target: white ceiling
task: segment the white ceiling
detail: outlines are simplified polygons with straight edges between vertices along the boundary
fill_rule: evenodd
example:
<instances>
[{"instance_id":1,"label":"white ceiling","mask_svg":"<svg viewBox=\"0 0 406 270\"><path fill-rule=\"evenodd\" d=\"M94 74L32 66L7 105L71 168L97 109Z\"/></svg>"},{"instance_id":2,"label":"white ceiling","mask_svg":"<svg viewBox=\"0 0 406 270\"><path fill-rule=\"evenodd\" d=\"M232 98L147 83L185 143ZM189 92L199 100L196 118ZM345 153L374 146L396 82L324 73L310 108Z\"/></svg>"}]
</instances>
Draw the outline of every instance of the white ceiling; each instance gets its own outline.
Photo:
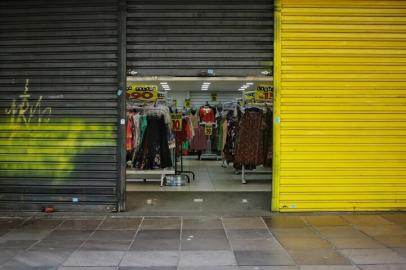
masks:
<instances>
[{"instance_id":1,"label":"white ceiling","mask_svg":"<svg viewBox=\"0 0 406 270\"><path fill-rule=\"evenodd\" d=\"M205 82L211 82L208 92L238 91L239 88L247 83L252 82L253 84L246 91L255 90L257 84L267 84L272 83L272 78L220 78L214 77L208 78L183 78L169 77L165 78L128 78L128 85L137 84L158 85L160 91L164 91L161 84L162 82L166 82L169 86L172 91L201 91L202 85Z\"/></svg>"}]
</instances>

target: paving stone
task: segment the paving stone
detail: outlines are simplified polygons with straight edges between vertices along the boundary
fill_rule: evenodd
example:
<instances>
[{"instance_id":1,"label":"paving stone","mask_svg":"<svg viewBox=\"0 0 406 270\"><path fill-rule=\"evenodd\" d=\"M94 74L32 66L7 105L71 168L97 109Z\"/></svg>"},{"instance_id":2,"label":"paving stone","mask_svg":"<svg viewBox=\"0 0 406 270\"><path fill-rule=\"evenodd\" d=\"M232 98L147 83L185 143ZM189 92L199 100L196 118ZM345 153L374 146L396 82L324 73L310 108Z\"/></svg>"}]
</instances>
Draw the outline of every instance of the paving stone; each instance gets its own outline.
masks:
<instances>
[{"instance_id":1,"label":"paving stone","mask_svg":"<svg viewBox=\"0 0 406 270\"><path fill-rule=\"evenodd\" d=\"M23 250L27 249L39 241L37 240L2 240L0 237L0 249L16 249Z\"/></svg>"},{"instance_id":2,"label":"paving stone","mask_svg":"<svg viewBox=\"0 0 406 270\"><path fill-rule=\"evenodd\" d=\"M263 219L265 223L270 229L279 228L300 228L305 227L307 226L303 219L301 217L289 216L275 216L271 217L263 217Z\"/></svg>"},{"instance_id":3,"label":"paving stone","mask_svg":"<svg viewBox=\"0 0 406 270\"><path fill-rule=\"evenodd\" d=\"M349 265L348 266L344 265L307 265L305 266L300 266L300 270L359 270L359 268L355 266Z\"/></svg>"},{"instance_id":4,"label":"paving stone","mask_svg":"<svg viewBox=\"0 0 406 270\"><path fill-rule=\"evenodd\" d=\"M200 266L194 267L189 266L185 267L179 267L178 270L238 270L238 267L236 266Z\"/></svg>"},{"instance_id":5,"label":"paving stone","mask_svg":"<svg viewBox=\"0 0 406 270\"><path fill-rule=\"evenodd\" d=\"M367 226L372 224L377 225L389 225L393 224L393 223L386 219L378 215L347 215L342 217L350 223L350 224L357 225L367 225Z\"/></svg>"},{"instance_id":6,"label":"paving stone","mask_svg":"<svg viewBox=\"0 0 406 270\"><path fill-rule=\"evenodd\" d=\"M386 246L389 247L397 248L406 247L406 235L403 235L396 234L392 235L387 235L375 236L374 239Z\"/></svg>"},{"instance_id":7,"label":"paving stone","mask_svg":"<svg viewBox=\"0 0 406 270\"><path fill-rule=\"evenodd\" d=\"M350 224L346 220L339 216L306 216L307 217L304 217L305 222L306 222L311 225L316 227L327 226L347 226Z\"/></svg>"},{"instance_id":8,"label":"paving stone","mask_svg":"<svg viewBox=\"0 0 406 270\"><path fill-rule=\"evenodd\" d=\"M336 249L343 249L374 248L386 248L382 244L375 240L369 237L365 236L356 236L358 237L346 238L337 238L329 239L329 241L333 244Z\"/></svg>"},{"instance_id":9,"label":"paving stone","mask_svg":"<svg viewBox=\"0 0 406 270\"><path fill-rule=\"evenodd\" d=\"M313 238L317 239L320 238L313 230L308 227L302 227L300 228L276 228L272 230L272 232L276 237L283 236L289 237L308 238Z\"/></svg>"},{"instance_id":10,"label":"paving stone","mask_svg":"<svg viewBox=\"0 0 406 270\"><path fill-rule=\"evenodd\" d=\"M223 229L223 224L221 219L220 218L202 217L196 217L192 218L183 218L183 221L182 226L183 230L208 230L219 229Z\"/></svg>"},{"instance_id":11,"label":"paving stone","mask_svg":"<svg viewBox=\"0 0 406 270\"><path fill-rule=\"evenodd\" d=\"M85 240L89 238L89 236L94 232L91 230L55 230L50 233L45 239L48 240L62 240L66 239L75 240Z\"/></svg>"},{"instance_id":12,"label":"paving stone","mask_svg":"<svg viewBox=\"0 0 406 270\"><path fill-rule=\"evenodd\" d=\"M185 240L186 242L192 240L198 241L208 239L214 239L227 241L227 237L225 232L222 228L218 230L183 230L182 233L182 244Z\"/></svg>"},{"instance_id":13,"label":"paving stone","mask_svg":"<svg viewBox=\"0 0 406 270\"><path fill-rule=\"evenodd\" d=\"M231 247L227 238L185 238L187 239L182 239L181 245L181 249L184 250L231 250Z\"/></svg>"},{"instance_id":14,"label":"paving stone","mask_svg":"<svg viewBox=\"0 0 406 270\"><path fill-rule=\"evenodd\" d=\"M102 219L75 219L71 220L66 220L56 229L61 230L94 230L99 226L102 221Z\"/></svg>"},{"instance_id":15,"label":"paving stone","mask_svg":"<svg viewBox=\"0 0 406 270\"><path fill-rule=\"evenodd\" d=\"M364 233L360 231L355 229L351 226L321 226L319 227L315 227L315 228L319 233L322 237L329 239L334 238L347 238L360 237L364 237L365 235Z\"/></svg>"},{"instance_id":16,"label":"paving stone","mask_svg":"<svg viewBox=\"0 0 406 270\"><path fill-rule=\"evenodd\" d=\"M252 250L250 251L234 251L237 262L239 266L249 266L280 265L296 265L291 257L287 252L283 250L273 251L256 251Z\"/></svg>"},{"instance_id":17,"label":"paving stone","mask_svg":"<svg viewBox=\"0 0 406 270\"><path fill-rule=\"evenodd\" d=\"M30 219L24 222L21 226L22 229L27 229L36 230L34 229L41 230L51 229L50 230L57 228L63 221L62 219L37 219L33 218L35 219Z\"/></svg>"},{"instance_id":18,"label":"paving stone","mask_svg":"<svg viewBox=\"0 0 406 270\"><path fill-rule=\"evenodd\" d=\"M292 237L282 236L278 236L277 238L278 240L284 248L296 250L303 249L307 250L308 249L330 249L334 247L327 241L323 239L318 238Z\"/></svg>"},{"instance_id":19,"label":"paving stone","mask_svg":"<svg viewBox=\"0 0 406 270\"><path fill-rule=\"evenodd\" d=\"M118 251L75 251L63 264L63 266L118 266L123 257L125 253Z\"/></svg>"},{"instance_id":20,"label":"paving stone","mask_svg":"<svg viewBox=\"0 0 406 270\"><path fill-rule=\"evenodd\" d=\"M236 265L236 261L233 252L229 251L181 251L180 254L179 267L187 267L194 266L192 267L201 266L229 266Z\"/></svg>"},{"instance_id":21,"label":"paving stone","mask_svg":"<svg viewBox=\"0 0 406 270\"><path fill-rule=\"evenodd\" d=\"M180 239L180 230L142 230L138 232L136 236L136 239Z\"/></svg>"},{"instance_id":22,"label":"paving stone","mask_svg":"<svg viewBox=\"0 0 406 270\"><path fill-rule=\"evenodd\" d=\"M296 266L240 266L236 269L241 270L298 270L300 269Z\"/></svg>"},{"instance_id":23,"label":"paving stone","mask_svg":"<svg viewBox=\"0 0 406 270\"><path fill-rule=\"evenodd\" d=\"M130 250L135 251L162 251L179 250L180 248L180 239L136 239L133 243L130 248Z\"/></svg>"},{"instance_id":24,"label":"paving stone","mask_svg":"<svg viewBox=\"0 0 406 270\"><path fill-rule=\"evenodd\" d=\"M179 218L144 218L144 219L141 225L141 229L144 230L169 230L180 229L181 225L181 219Z\"/></svg>"},{"instance_id":25,"label":"paving stone","mask_svg":"<svg viewBox=\"0 0 406 270\"><path fill-rule=\"evenodd\" d=\"M381 215L383 218L395 224L406 226L406 214L390 214L386 215Z\"/></svg>"},{"instance_id":26,"label":"paving stone","mask_svg":"<svg viewBox=\"0 0 406 270\"><path fill-rule=\"evenodd\" d=\"M179 258L179 251L145 251L147 252L139 251L131 251L126 253L120 265L121 266L137 266L141 267L158 266L177 266Z\"/></svg>"},{"instance_id":27,"label":"paving stone","mask_svg":"<svg viewBox=\"0 0 406 270\"><path fill-rule=\"evenodd\" d=\"M110 217L104 220L104 221L99 228L101 230L138 230L140 223L141 225L142 218L136 217Z\"/></svg>"},{"instance_id":28,"label":"paving stone","mask_svg":"<svg viewBox=\"0 0 406 270\"><path fill-rule=\"evenodd\" d=\"M59 270L115 270L118 268L116 267L74 267L62 266L57 269Z\"/></svg>"},{"instance_id":29,"label":"paving stone","mask_svg":"<svg viewBox=\"0 0 406 270\"><path fill-rule=\"evenodd\" d=\"M29 250L32 251L44 251L63 250L69 250L73 251L79 248L82 243L83 245L84 240L68 240L65 239L61 240L43 240L35 243L35 245L31 246Z\"/></svg>"},{"instance_id":30,"label":"paving stone","mask_svg":"<svg viewBox=\"0 0 406 270\"><path fill-rule=\"evenodd\" d=\"M232 239L230 240L233 250L261 250L266 251L279 250L283 250L283 248L281 244L274 238L268 238L266 239Z\"/></svg>"},{"instance_id":31,"label":"paving stone","mask_svg":"<svg viewBox=\"0 0 406 270\"><path fill-rule=\"evenodd\" d=\"M384 265L361 265L358 267L362 270L406 270L406 264L388 264Z\"/></svg>"},{"instance_id":32,"label":"paving stone","mask_svg":"<svg viewBox=\"0 0 406 270\"><path fill-rule=\"evenodd\" d=\"M17 254L12 260L3 265L3 269L28 269L33 268L38 269L55 269L58 267L70 256L71 252L59 251L28 251Z\"/></svg>"},{"instance_id":33,"label":"paving stone","mask_svg":"<svg viewBox=\"0 0 406 270\"><path fill-rule=\"evenodd\" d=\"M406 236L406 227L405 227L398 225L360 225L356 228L367 234L371 236L377 236L396 235L401 235Z\"/></svg>"},{"instance_id":34,"label":"paving stone","mask_svg":"<svg viewBox=\"0 0 406 270\"><path fill-rule=\"evenodd\" d=\"M227 234L230 239L256 239L273 238L272 234L270 234L268 230L264 229L254 229L248 230L250 229L247 229L243 230L229 230L228 229Z\"/></svg>"},{"instance_id":35,"label":"paving stone","mask_svg":"<svg viewBox=\"0 0 406 270\"><path fill-rule=\"evenodd\" d=\"M133 230L98 230L100 231L96 231L90 236L89 240L102 240L106 241L111 240L111 241L120 240L130 240L134 238L137 231Z\"/></svg>"},{"instance_id":36,"label":"paving stone","mask_svg":"<svg viewBox=\"0 0 406 270\"><path fill-rule=\"evenodd\" d=\"M240 229L266 229L266 225L262 219L263 218L257 217L249 217L247 218L223 218L223 222L225 227L227 230Z\"/></svg>"},{"instance_id":37,"label":"paving stone","mask_svg":"<svg viewBox=\"0 0 406 270\"><path fill-rule=\"evenodd\" d=\"M175 266L153 266L151 267L119 267L119 269L117 270L175 270L179 269Z\"/></svg>"},{"instance_id":38,"label":"paving stone","mask_svg":"<svg viewBox=\"0 0 406 270\"><path fill-rule=\"evenodd\" d=\"M130 240L125 240L127 241L121 240L117 241L107 240L87 240L80 248L80 250L84 250L105 251L127 251L132 243L132 241Z\"/></svg>"},{"instance_id":39,"label":"paving stone","mask_svg":"<svg viewBox=\"0 0 406 270\"><path fill-rule=\"evenodd\" d=\"M11 230L2 236L0 238L0 242L8 240L39 240L43 239L48 236L51 232L51 230L47 229L40 230L38 229L19 229L15 230Z\"/></svg>"},{"instance_id":40,"label":"paving stone","mask_svg":"<svg viewBox=\"0 0 406 270\"><path fill-rule=\"evenodd\" d=\"M339 251L357 264L387 264L402 263L406 263L406 259L394 251L389 249L344 249Z\"/></svg>"},{"instance_id":41,"label":"paving stone","mask_svg":"<svg viewBox=\"0 0 406 270\"><path fill-rule=\"evenodd\" d=\"M21 250L11 249L0 249L0 265L5 263L10 260L19 253L21 252Z\"/></svg>"},{"instance_id":42,"label":"paving stone","mask_svg":"<svg viewBox=\"0 0 406 270\"><path fill-rule=\"evenodd\" d=\"M15 229L23 224L26 219L24 218L8 218L0 217L0 229L5 230L11 229Z\"/></svg>"},{"instance_id":43,"label":"paving stone","mask_svg":"<svg viewBox=\"0 0 406 270\"><path fill-rule=\"evenodd\" d=\"M351 265L351 262L346 258L336 251L331 249L324 249L318 250L314 249L304 250L289 250L288 251L298 265Z\"/></svg>"},{"instance_id":44,"label":"paving stone","mask_svg":"<svg viewBox=\"0 0 406 270\"><path fill-rule=\"evenodd\" d=\"M406 258L406 248L394 248L393 251L394 249L397 253Z\"/></svg>"}]
</instances>

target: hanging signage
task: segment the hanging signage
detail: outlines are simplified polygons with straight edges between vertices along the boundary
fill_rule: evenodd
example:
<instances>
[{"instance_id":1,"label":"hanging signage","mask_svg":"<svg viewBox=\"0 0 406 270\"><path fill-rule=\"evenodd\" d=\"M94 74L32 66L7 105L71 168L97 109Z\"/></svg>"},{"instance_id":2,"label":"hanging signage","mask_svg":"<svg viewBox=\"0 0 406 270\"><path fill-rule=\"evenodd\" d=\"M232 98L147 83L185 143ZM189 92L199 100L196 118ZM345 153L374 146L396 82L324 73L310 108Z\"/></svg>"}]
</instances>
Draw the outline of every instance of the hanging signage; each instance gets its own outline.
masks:
<instances>
[{"instance_id":1,"label":"hanging signage","mask_svg":"<svg viewBox=\"0 0 406 270\"><path fill-rule=\"evenodd\" d=\"M167 94L166 92L158 92L158 96L157 99L160 100L166 100Z\"/></svg>"},{"instance_id":2,"label":"hanging signage","mask_svg":"<svg viewBox=\"0 0 406 270\"><path fill-rule=\"evenodd\" d=\"M182 131L182 113L173 113L171 114L172 122L172 127L174 131Z\"/></svg>"},{"instance_id":3,"label":"hanging signage","mask_svg":"<svg viewBox=\"0 0 406 270\"><path fill-rule=\"evenodd\" d=\"M250 102L254 102L255 100L255 96L256 92L254 91L250 91L248 92L244 92L244 101L248 102L248 103Z\"/></svg>"},{"instance_id":4,"label":"hanging signage","mask_svg":"<svg viewBox=\"0 0 406 270\"><path fill-rule=\"evenodd\" d=\"M191 103L190 99L185 99L184 103L184 107L187 108L191 108Z\"/></svg>"},{"instance_id":5,"label":"hanging signage","mask_svg":"<svg viewBox=\"0 0 406 270\"><path fill-rule=\"evenodd\" d=\"M155 85L132 85L128 86L126 94L128 99L131 100L137 101L154 102L158 99L158 87Z\"/></svg>"},{"instance_id":6,"label":"hanging signage","mask_svg":"<svg viewBox=\"0 0 406 270\"><path fill-rule=\"evenodd\" d=\"M211 93L211 101L213 102L217 102L218 95L216 94L218 93Z\"/></svg>"},{"instance_id":7,"label":"hanging signage","mask_svg":"<svg viewBox=\"0 0 406 270\"><path fill-rule=\"evenodd\" d=\"M273 98L273 85L258 85L255 94L255 100L258 102L272 102Z\"/></svg>"},{"instance_id":8,"label":"hanging signage","mask_svg":"<svg viewBox=\"0 0 406 270\"><path fill-rule=\"evenodd\" d=\"M206 136L211 136L213 133L213 126L210 124L206 124L204 130Z\"/></svg>"}]
</instances>

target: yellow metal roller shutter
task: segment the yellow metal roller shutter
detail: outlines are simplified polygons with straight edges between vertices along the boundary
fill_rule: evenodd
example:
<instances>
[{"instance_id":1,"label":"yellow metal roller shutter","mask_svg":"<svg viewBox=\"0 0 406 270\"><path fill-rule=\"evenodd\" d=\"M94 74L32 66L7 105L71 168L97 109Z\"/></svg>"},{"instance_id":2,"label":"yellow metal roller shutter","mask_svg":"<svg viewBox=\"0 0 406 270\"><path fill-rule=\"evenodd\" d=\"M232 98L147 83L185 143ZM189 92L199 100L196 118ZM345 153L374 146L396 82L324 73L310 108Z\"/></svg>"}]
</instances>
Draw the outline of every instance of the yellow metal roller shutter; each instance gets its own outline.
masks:
<instances>
[{"instance_id":1,"label":"yellow metal roller shutter","mask_svg":"<svg viewBox=\"0 0 406 270\"><path fill-rule=\"evenodd\" d=\"M276 113L276 140L275 185L273 209L281 211L345 211L406 210L406 0L369 1L361 0L348 1L340 0L282 0L277 3L275 45Z\"/></svg>"}]
</instances>

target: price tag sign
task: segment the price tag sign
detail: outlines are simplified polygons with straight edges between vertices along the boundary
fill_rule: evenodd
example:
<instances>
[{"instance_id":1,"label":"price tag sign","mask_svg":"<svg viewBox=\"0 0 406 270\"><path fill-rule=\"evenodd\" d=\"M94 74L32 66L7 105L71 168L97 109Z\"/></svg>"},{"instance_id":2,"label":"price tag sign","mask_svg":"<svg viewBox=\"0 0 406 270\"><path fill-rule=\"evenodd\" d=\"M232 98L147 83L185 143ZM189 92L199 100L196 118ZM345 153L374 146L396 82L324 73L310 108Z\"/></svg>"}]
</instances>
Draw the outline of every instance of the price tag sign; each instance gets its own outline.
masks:
<instances>
[{"instance_id":1,"label":"price tag sign","mask_svg":"<svg viewBox=\"0 0 406 270\"><path fill-rule=\"evenodd\" d=\"M273 98L273 85L258 85L255 94L255 100L258 102L272 102Z\"/></svg>"},{"instance_id":2,"label":"price tag sign","mask_svg":"<svg viewBox=\"0 0 406 270\"><path fill-rule=\"evenodd\" d=\"M127 89L126 95L129 100L141 101L150 102L155 102L158 98L158 87L155 85L130 85Z\"/></svg>"},{"instance_id":3,"label":"price tag sign","mask_svg":"<svg viewBox=\"0 0 406 270\"><path fill-rule=\"evenodd\" d=\"M211 93L211 101L213 102L217 102L218 97L217 93Z\"/></svg>"},{"instance_id":4,"label":"price tag sign","mask_svg":"<svg viewBox=\"0 0 406 270\"><path fill-rule=\"evenodd\" d=\"M213 133L213 126L210 124L206 124L205 127L204 132L205 130L205 135L207 136L211 136Z\"/></svg>"},{"instance_id":5,"label":"price tag sign","mask_svg":"<svg viewBox=\"0 0 406 270\"><path fill-rule=\"evenodd\" d=\"M174 131L182 131L182 113L173 113L171 114L172 122L172 126Z\"/></svg>"},{"instance_id":6,"label":"price tag sign","mask_svg":"<svg viewBox=\"0 0 406 270\"><path fill-rule=\"evenodd\" d=\"M186 108L190 108L191 107L191 103L190 99L185 99L184 103L184 107Z\"/></svg>"}]
</instances>

